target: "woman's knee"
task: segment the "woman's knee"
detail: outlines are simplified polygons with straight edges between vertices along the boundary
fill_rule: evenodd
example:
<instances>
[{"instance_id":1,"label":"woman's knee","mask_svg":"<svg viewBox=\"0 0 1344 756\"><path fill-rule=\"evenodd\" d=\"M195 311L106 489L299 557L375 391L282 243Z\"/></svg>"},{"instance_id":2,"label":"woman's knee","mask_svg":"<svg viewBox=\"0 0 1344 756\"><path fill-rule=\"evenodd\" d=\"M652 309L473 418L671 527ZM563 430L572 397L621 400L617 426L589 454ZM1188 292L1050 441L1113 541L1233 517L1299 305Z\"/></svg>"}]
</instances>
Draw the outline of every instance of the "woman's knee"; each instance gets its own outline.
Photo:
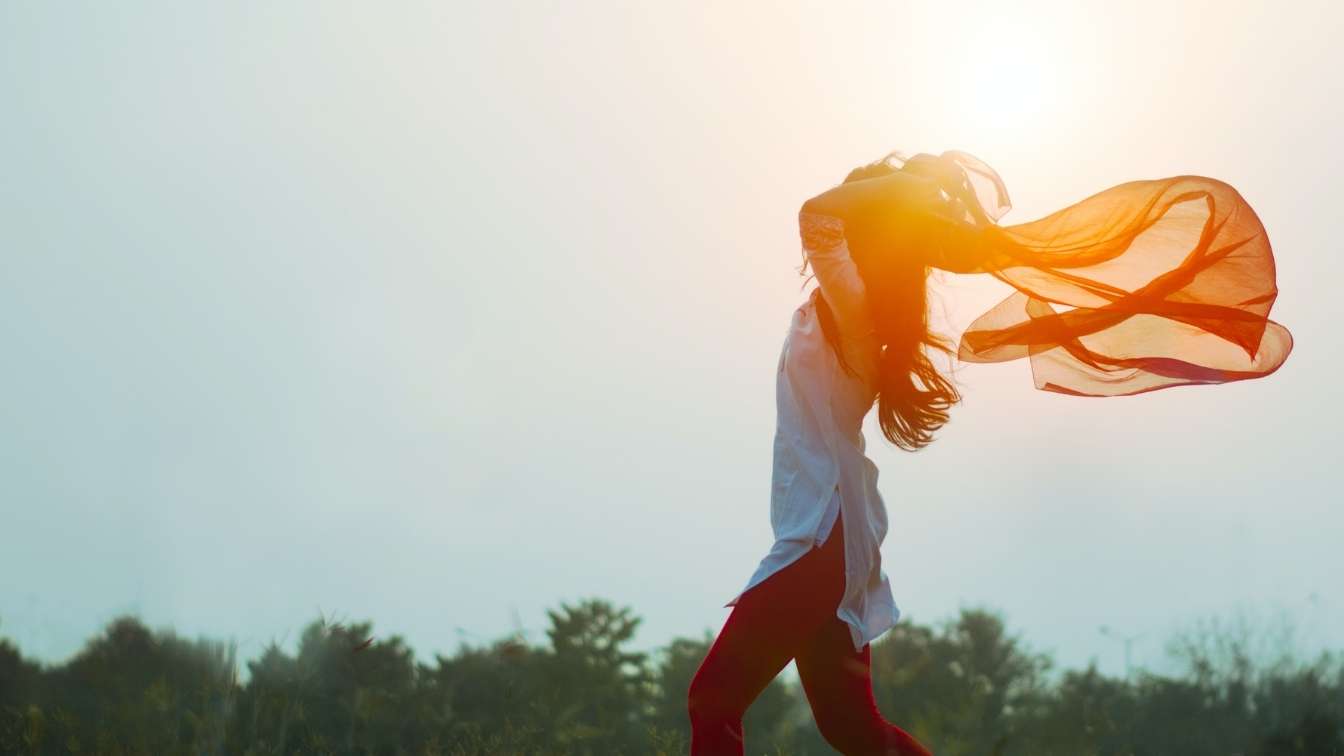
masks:
<instances>
[{"instance_id":1,"label":"woman's knee","mask_svg":"<svg viewBox=\"0 0 1344 756\"><path fill-rule=\"evenodd\" d=\"M730 721L741 718L743 712L737 711L733 702L725 696L726 688L725 681L716 681L711 675L705 674L703 668L692 679L687 696L687 711L692 722L709 722Z\"/></svg>"},{"instance_id":2,"label":"woman's knee","mask_svg":"<svg viewBox=\"0 0 1344 756\"><path fill-rule=\"evenodd\" d=\"M717 718L721 715L723 707L720 701L716 699L712 686L704 684L699 676L693 679L687 695L687 711L692 722L709 720Z\"/></svg>"},{"instance_id":3,"label":"woman's knee","mask_svg":"<svg viewBox=\"0 0 1344 756\"><path fill-rule=\"evenodd\" d=\"M848 754L882 753L885 740L884 723L879 719L858 718L847 714L818 712L814 715L818 729L824 740L839 753Z\"/></svg>"}]
</instances>

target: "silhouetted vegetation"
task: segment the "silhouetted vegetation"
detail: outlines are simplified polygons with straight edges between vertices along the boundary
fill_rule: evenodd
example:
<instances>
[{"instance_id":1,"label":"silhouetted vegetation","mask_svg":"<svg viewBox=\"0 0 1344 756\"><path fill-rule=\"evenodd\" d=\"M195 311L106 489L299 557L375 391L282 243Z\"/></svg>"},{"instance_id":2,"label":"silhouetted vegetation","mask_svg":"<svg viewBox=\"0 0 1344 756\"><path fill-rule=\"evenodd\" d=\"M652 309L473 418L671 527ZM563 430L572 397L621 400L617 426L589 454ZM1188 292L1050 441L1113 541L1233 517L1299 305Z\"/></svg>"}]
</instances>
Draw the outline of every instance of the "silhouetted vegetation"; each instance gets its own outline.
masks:
<instances>
[{"instance_id":1,"label":"silhouetted vegetation","mask_svg":"<svg viewBox=\"0 0 1344 756\"><path fill-rule=\"evenodd\" d=\"M306 627L293 657L274 645L248 664L248 680L240 682L234 645L151 631L134 618L119 618L63 665L40 665L24 659L12 644L0 639L0 752L8 754L453 754L679 754L687 752L686 690L713 637L679 638L651 655L630 650L639 618L598 598L549 611L548 642L538 647L510 637L421 663L398 636L377 637L369 623L335 624L320 619ZM1306 663L1282 654L1267 661L1252 653L1251 638L1214 627L1171 642L1185 672L1177 677L1140 672L1128 679L1105 676L1093 667L1051 675L1052 662L1008 633L1000 616L986 610L967 610L936 628L903 621L873 646L874 690L883 713L930 745L940 756L1031 755L1279 756L1344 754L1344 665L1331 653ZM746 718L747 753L833 754L817 732L800 689L778 678L753 705Z\"/></svg>"}]
</instances>

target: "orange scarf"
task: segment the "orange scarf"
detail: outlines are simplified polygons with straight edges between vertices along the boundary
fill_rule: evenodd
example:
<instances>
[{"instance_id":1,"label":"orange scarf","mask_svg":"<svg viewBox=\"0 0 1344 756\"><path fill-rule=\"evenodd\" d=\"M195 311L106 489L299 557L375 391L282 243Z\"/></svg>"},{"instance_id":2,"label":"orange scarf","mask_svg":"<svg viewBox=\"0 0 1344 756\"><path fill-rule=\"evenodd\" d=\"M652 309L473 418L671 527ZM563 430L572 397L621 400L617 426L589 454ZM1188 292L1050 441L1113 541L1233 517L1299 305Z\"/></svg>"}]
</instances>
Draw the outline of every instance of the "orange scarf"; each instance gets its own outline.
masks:
<instances>
[{"instance_id":1,"label":"orange scarf","mask_svg":"<svg viewBox=\"0 0 1344 756\"><path fill-rule=\"evenodd\" d=\"M1130 395L1179 385L1219 383L1262 377L1275 371L1286 359L1294 344L1287 329L1267 317L1277 295L1272 248L1258 216L1234 188L1213 178L1189 175L1121 183L1031 223L1003 226L994 223L1010 208L1006 188L996 172L967 153L948 151L938 160L959 170L960 185L948 192L965 209L973 200L991 224L976 226L977 242L970 246L950 242L932 251L931 265L961 273L990 273L1017 291L976 319L961 337L958 356L966 362L996 362L1029 357L1037 389L1083 396ZM962 220L978 215L971 209Z\"/></svg>"}]
</instances>

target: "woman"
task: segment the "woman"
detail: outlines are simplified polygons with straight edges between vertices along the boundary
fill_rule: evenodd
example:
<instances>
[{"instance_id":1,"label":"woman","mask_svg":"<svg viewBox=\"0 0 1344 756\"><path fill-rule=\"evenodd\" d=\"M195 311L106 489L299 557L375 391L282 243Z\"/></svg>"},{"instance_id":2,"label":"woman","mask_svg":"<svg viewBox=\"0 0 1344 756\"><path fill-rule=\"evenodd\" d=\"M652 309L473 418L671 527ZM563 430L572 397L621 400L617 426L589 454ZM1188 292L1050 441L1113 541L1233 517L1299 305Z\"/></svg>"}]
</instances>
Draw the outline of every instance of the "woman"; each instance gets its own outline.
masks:
<instances>
[{"instance_id":1,"label":"woman","mask_svg":"<svg viewBox=\"0 0 1344 756\"><path fill-rule=\"evenodd\" d=\"M1038 388L1076 395L1114 396L1195 383L1218 383L1266 375L1282 364L1292 346L1287 330L1266 318L1277 292L1269 243L1253 211L1230 186L1201 176L1124 183L1035 222L1002 228L995 223L1009 208L1007 192L995 171L964 152L901 158L898 152L851 172L842 184L806 201L798 214L805 270L810 263L819 285L794 313L777 368L777 412L771 514L775 543L739 595L726 604L734 608L691 682L688 698L693 755L743 753L742 713L790 660L794 660L820 732L833 747L844 754L929 754L913 736L881 717L872 694L869 644L900 618L878 551L888 529L885 508L876 486L878 470L865 455L862 421L875 402L883 437L910 452L928 445L960 395L935 368L925 350L950 348L927 329L926 281L931 266L962 273L987 272L1018 290L975 322L963 337L958 356L970 362L1030 357ZM1051 302L1073 308L1056 313Z\"/></svg>"}]
</instances>

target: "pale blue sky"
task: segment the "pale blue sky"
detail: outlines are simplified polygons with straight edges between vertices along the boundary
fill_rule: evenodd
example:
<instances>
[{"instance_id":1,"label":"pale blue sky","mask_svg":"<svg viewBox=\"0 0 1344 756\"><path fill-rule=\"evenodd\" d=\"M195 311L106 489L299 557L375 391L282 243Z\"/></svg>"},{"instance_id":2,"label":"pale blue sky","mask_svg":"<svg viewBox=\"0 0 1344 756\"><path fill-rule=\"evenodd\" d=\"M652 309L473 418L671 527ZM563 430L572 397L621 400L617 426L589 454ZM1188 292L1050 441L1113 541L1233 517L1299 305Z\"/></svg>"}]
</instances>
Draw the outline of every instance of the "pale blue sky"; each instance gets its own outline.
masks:
<instances>
[{"instance_id":1,"label":"pale blue sky","mask_svg":"<svg viewBox=\"0 0 1344 756\"><path fill-rule=\"evenodd\" d=\"M1027 364L968 366L960 372L966 400L934 446L910 456L866 430L892 524L882 555L898 603L910 621L935 622L973 604L999 609L1030 644L1067 664L1122 669L1121 645L1097 634L1102 623L1136 635L1135 663L1160 667L1163 638L1203 617L1288 612L1304 648L1344 647L1340 355L1339 176L1344 163L1339 11L1329 2L1076 4L816 3L49 3L0 3L0 348L0 632L42 660L62 660L119 612L186 634L237 639L246 658L274 639L290 643L319 611L403 635L423 658L524 628L540 644L548 607L603 596L642 615L641 648L720 628L734 596L769 549L768 501L775 359L800 288L795 215L799 202L888 151L968 150L1000 170L1016 203L1004 223L1024 222L1121 181L1196 172L1232 182L1260 213L1277 255L1281 296L1272 316L1293 331L1297 347L1283 369L1264 380L1098 401L1034 391ZM1003 294L998 282L948 277L935 284L953 330Z\"/></svg>"}]
</instances>

